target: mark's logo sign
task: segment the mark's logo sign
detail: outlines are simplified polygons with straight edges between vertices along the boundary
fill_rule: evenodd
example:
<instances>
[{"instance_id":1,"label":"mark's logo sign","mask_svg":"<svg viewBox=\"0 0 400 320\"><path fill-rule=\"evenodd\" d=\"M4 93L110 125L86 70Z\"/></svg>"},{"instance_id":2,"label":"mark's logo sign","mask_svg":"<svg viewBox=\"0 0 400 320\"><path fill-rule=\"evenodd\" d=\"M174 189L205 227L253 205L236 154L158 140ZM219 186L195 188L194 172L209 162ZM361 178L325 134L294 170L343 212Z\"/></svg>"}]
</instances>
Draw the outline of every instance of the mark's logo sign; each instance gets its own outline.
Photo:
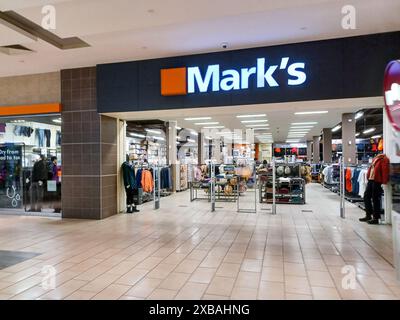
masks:
<instances>
[{"instance_id":1,"label":"mark's logo sign","mask_svg":"<svg viewBox=\"0 0 400 320\"><path fill-rule=\"evenodd\" d=\"M222 70L218 64L208 66L205 74L202 74L199 67L184 67L165 69L161 69L161 95L166 96L170 96L191 94L197 92L203 93L211 91L216 92L220 91L243 90L249 88L249 79L255 76L257 88L272 87L279 87L279 84L274 77L276 70L286 70L288 76L287 85L292 86L297 86L305 83L307 77L305 71L305 62L297 62L289 64L289 57L283 57L279 65L266 66L266 58L258 58L255 66L238 70L232 69Z\"/></svg>"}]
</instances>

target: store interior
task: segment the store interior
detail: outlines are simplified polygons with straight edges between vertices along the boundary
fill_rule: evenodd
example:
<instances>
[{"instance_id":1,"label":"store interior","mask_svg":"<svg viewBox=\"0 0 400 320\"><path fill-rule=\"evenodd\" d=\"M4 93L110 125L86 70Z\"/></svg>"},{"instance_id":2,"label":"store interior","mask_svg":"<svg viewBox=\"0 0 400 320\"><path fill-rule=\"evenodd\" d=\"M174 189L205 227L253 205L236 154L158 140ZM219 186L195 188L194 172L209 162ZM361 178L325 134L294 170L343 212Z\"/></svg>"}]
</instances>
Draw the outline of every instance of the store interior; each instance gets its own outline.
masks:
<instances>
[{"instance_id":1,"label":"store interior","mask_svg":"<svg viewBox=\"0 0 400 320\"><path fill-rule=\"evenodd\" d=\"M1 170L0 181L0 214L44 215L48 216L61 217L61 115L56 113L51 115L7 117L0 118L0 166Z\"/></svg>"},{"instance_id":2,"label":"store interior","mask_svg":"<svg viewBox=\"0 0 400 320\"><path fill-rule=\"evenodd\" d=\"M352 104L352 101L338 101L338 105L313 102L212 108L162 111L162 117L151 111L116 114L112 115L126 121L125 157L135 172L146 170L151 172L153 183L150 187L141 185L141 179L136 179L139 192L134 204L140 205L159 198L155 170L169 171L166 175L161 174L161 197L172 195L176 192L187 192L188 205L194 201L203 201L214 210L213 203L226 202L237 202L237 211L256 212L269 209L272 205L284 205L288 204L303 205L308 203L308 185L316 184L340 195L340 171L342 171L345 187L343 193L345 200L360 207L360 218L365 210L363 197L367 182L366 176L375 156L384 153L384 109L373 101L362 100ZM338 163L343 155L343 114L349 114L353 124L355 149L353 162L344 163L341 170ZM381 195L382 222L384 220L385 206L384 199L386 190ZM327 160L323 148L328 145L331 149ZM119 212L126 212L126 206L122 199ZM329 143L324 142L329 131ZM338 196L338 215L340 210Z\"/></svg>"}]
</instances>

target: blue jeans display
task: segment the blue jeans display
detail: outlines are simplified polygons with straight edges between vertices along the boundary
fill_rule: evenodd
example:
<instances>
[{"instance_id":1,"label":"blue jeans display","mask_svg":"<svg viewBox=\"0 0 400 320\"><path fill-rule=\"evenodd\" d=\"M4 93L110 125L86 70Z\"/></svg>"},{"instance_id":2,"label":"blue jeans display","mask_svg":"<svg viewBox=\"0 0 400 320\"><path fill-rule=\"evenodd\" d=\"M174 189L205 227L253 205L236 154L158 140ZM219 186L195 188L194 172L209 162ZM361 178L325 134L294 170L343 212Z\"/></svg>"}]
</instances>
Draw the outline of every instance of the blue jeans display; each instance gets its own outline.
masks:
<instances>
[{"instance_id":1,"label":"blue jeans display","mask_svg":"<svg viewBox=\"0 0 400 320\"><path fill-rule=\"evenodd\" d=\"M46 147L50 148L48 147L50 147L51 137L51 131L47 129L45 129L44 132L44 134L46 138Z\"/></svg>"},{"instance_id":2,"label":"blue jeans display","mask_svg":"<svg viewBox=\"0 0 400 320\"><path fill-rule=\"evenodd\" d=\"M61 133L62 132L58 131L56 133L56 144L57 146L61 146Z\"/></svg>"},{"instance_id":3,"label":"blue jeans display","mask_svg":"<svg viewBox=\"0 0 400 320\"><path fill-rule=\"evenodd\" d=\"M36 129L36 133L38 137L38 141L39 147L44 147L45 131L44 129Z\"/></svg>"}]
</instances>

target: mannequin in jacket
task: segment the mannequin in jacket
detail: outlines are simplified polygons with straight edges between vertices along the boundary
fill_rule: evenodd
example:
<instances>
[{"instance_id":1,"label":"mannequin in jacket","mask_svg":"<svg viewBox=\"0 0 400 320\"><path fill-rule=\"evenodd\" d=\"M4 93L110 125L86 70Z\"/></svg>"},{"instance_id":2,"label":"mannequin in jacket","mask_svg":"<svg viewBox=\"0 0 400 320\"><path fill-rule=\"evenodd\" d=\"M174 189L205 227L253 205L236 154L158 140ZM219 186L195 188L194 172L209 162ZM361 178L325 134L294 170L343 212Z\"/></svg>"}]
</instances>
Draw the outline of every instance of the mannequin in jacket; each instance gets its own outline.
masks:
<instances>
[{"instance_id":1,"label":"mannequin in jacket","mask_svg":"<svg viewBox=\"0 0 400 320\"><path fill-rule=\"evenodd\" d=\"M122 165L122 171L125 190L126 194L127 204L127 213L130 213L139 212L134 202L134 195L137 194L138 189L137 189L135 173L134 168L128 161L125 161Z\"/></svg>"},{"instance_id":2,"label":"mannequin in jacket","mask_svg":"<svg viewBox=\"0 0 400 320\"><path fill-rule=\"evenodd\" d=\"M389 180L389 169L390 162L388 158L385 154L380 154L374 158L372 164L368 170L367 177L368 181L365 193L364 194L364 200L366 212L366 217L358 219L363 222L367 222L370 224L379 224L379 220L381 215L381 197L383 192L382 185L386 185Z\"/></svg>"}]
</instances>

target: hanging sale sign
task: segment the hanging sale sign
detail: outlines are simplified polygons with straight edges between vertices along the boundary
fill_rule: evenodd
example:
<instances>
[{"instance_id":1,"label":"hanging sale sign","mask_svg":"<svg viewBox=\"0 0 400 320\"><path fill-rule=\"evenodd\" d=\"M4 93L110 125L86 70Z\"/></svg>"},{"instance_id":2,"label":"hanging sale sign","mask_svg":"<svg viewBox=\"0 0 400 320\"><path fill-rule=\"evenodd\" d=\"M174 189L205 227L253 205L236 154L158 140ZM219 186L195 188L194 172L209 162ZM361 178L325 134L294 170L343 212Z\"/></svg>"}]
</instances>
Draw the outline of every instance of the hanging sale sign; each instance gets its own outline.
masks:
<instances>
[{"instance_id":1,"label":"hanging sale sign","mask_svg":"<svg viewBox=\"0 0 400 320\"><path fill-rule=\"evenodd\" d=\"M388 116L390 121L392 125L396 131L400 132L400 60L392 60L387 66L385 71L384 80L384 96L385 104Z\"/></svg>"}]
</instances>

